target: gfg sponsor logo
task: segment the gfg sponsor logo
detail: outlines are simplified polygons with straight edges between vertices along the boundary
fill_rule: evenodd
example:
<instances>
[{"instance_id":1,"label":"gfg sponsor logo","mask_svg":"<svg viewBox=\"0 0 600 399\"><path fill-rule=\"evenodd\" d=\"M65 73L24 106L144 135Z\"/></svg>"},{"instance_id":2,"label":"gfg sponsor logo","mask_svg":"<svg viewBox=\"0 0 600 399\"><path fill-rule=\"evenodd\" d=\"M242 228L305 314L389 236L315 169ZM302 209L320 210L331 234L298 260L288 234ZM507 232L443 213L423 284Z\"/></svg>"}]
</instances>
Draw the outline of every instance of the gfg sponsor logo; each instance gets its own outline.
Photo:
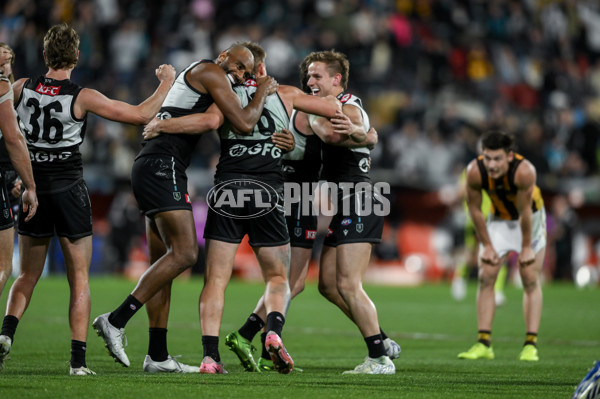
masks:
<instances>
[{"instance_id":1,"label":"gfg sponsor logo","mask_svg":"<svg viewBox=\"0 0 600 399\"><path fill-rule=\"evenodd\" d=\"M236 179L219 183L209 190L207 197L207 201L210 208L215 212L223 216L236 219L249 219L263 216L273 211L274 209L279 208L283 211L283 200L274 188L267 183L251 179Z\"/></svg>"},{"instance_id":2,"label":"gfg sponsor logo","mask_svg":"<svg viewBox=\"0 0 600 399\"><path fill-rule=\"evenodd\" d=\"M73 154L73 153L69 151L55 152L49 152L41 150L30 150L29 153L31 162L39 163L46 162L64 161L69 159Z\"/></svg>"},{"instance_id":3,"label":"gfg sponsor logo","mask_svg":"<svg viewBox=\"0 0 600 399\"><path fill-rule=\"evenodd\" d=\"M282 154L281 149L277 148L274 144L270 143L257 143L249 147L243 144L236 144L232 146L229 150L229 155L233 157L240 157L246 154L251 155L270 156L275 159L280 158Z\"/></svg>"}]
</instances>

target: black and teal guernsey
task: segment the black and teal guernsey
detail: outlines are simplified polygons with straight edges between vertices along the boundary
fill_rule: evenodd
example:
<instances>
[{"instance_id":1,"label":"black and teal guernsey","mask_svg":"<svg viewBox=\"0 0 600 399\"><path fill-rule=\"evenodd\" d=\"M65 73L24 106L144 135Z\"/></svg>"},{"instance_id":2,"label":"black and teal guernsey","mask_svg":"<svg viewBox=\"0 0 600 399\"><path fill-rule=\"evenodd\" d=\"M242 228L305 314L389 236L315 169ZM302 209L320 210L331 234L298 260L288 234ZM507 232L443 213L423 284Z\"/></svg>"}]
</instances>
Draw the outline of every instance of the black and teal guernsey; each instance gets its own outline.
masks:
<instances>
[{"instance_id":1,"label":"black and teal guernsey","mask_svg":"<svg viewBox=\"0 0 600 399\"><path fill-rule=\"evenodd\" d=\"M369 182L370 158L370 151L367 147L353 148L349 148L323 143L322 147L323 167L321 174L321 179L331 182ZM338 97L343 106L354 106L358 107L362 115L364 127L366 133L370 128L369 118L363 107L360 99L352 94L342 92Z\"/></svg>"},{"instance_id":2,"label":"black and teal guernsey","mask_svg":"<svg viewBox=\"0 0 600 399\"><path fill-rule=\"evenodd\" d=\"M296 127L296 121L299 111L293 110L290 122L289 129L294 136L295 142L295 148L291 151L283 155L282 161L284 177L285 181L302 183L303 182L314 182L318 181L321 167L321 139L315 134L305 135Z\"/></svg>"},{"instance_id":3,"label":"black and teal guernsey","mask_svg":"<svg viewBox=\"0 0 600 399\"><path fill-rule=\"evenodd\" d=\"M86 125L86 116L80 119L74 115L74 105L82 87L68 79L62 80L57 80L43 76L26 80L20 97L15 105L19 126L26 140L30 155L34 175L39 192L51 191L71 181L81 179L83 175L81 154L79 148L85 137Z\"/></svg>"},{"instance_id":4,"label":"black and teal guernsey","mask_svg":"<svg viewBox=\"0 0 600 399\"><path fill-rule=\"evenodd\" d=\"M203 113L215 102L209 93L202 93L195 89L189 82L186 77L187 72L199 64L204 63L214 63L210 60L201 60L192 64L179 74L170 90L161 107L157 116L161 119L166 119L184 116L199 113ZM190 162L192 154L200 137L198 134L161 134L156 137L142 143L143 147L136 159L140 157L152 154L160 154L172 156L180 162L187 168Z\"/></svg>"},{"instance_id":5,"label":"black and teal guernsey","mask_svg":"<svg viewBox=\"0 0 600 399\"><path fill-rule=\"evenodd\" d=\"M289 126L289 116L282 100L277 93L268 96L260 118L250 134L246 136L236 134L230 122L226 121L218 131L221 144L221 153L215 176L215 181L221 181L236 177L247 176L263 181L276 182L283 182L281 161L282 151L274 145L271 139L272 134ZM243 109L251 102L256 92L256 80L248 79L245 83L234 87L234 91L240 99Z\"/></svg>"}]
</instances>

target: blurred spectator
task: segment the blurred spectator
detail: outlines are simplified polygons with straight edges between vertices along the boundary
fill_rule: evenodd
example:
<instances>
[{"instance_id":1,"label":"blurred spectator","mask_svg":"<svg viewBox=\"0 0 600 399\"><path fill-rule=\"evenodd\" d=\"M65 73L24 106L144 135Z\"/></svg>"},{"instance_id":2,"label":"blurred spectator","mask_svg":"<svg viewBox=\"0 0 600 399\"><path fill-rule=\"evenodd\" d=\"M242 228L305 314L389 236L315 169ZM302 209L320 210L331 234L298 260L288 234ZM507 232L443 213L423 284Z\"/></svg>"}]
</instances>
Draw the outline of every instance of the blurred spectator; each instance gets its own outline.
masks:
<instances>
[{"instance_id":1,"label":"blurred spectator","mask_svg":"<svg viewBox=\"0 0 600 399\"><path fill-rule=\"evenodd\" d=\"M154 1L90 0L56 1L6 0L0 6L0 40L16 48L16 78L44 73L41 40L49 25L61 21L70 22L81 36L79 64L72 77L78 83L135 104L150 95L154 64L170 62L180 71L195 60L216 58L215 50L225 48L236 41L250 39L261 43L268 52L269 71L280 83L298 85L298 61L312 51L334 48L347 54L352 66L349 91L361 98L379 135L379 144L372 154L373 175L401 188L438 189L477 154L476 143L481 132L496 127L515 134L521 152L535 164L543 193L564 194L573 184L585 187L587 193L600 192L599 166L600 102L600 4L596 0L534 1L504 0L453 0L433 1L411 0L324 0L313 2L302 0L261 1L241 0L190 0ZM87 146L82 148L91 194L113 195L116 180L128 179L132 157L140 150L140 130L89 119ZM191 175L204 177L190 180L196 190L205 190L212 182L210 169L219 153L219 143L213 135L205 135L191 161ZM600 205L600 195L589 195L582 207Z\"/></svg>"},{"instance_id":2,"label":"blurred spectator","mask_svg":"<svg viewBox=\"0 0 600 399\"><path fill-rule=\"evenodd\" d=\"M551 214L552 226L549 226L549 240L555 252L555 265L552 274L553 279L568 280L572 280L573 276L573 266L572 262L573 248L573 243L577 222L577 216L570 206L566 196L561 195L554 198L551 207Z\"/></svg>"}]
</instances>

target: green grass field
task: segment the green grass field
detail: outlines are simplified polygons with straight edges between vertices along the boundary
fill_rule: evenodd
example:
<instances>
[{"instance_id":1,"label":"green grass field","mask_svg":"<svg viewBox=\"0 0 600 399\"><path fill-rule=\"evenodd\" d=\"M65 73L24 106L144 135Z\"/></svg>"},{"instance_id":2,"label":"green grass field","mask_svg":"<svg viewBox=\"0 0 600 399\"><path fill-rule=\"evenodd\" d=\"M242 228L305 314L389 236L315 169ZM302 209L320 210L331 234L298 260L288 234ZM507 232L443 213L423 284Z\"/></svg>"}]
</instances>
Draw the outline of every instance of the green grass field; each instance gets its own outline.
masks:
<instances>
[{"instance_id":1,"label":"green grass field","mask_svg":"<svg viewBox=\"0 0 600 399\"><path fill-rule=\"evenodd\" d=\"M457 354L471 346L476 339L475 285L470 285L466 301L458 303L451 299L448 285L432 285L414 288L365 287L377 306L383 329L402 346L403 352L396 361L397 373L392 376L342 376L342 372L360 363L366 354L366 347L356 327L336 308L320 297L315 284L311 284L291 305L284 331L286 347L303 372L286 375L244 372L237 359L223 344L225 334L239 327L252 309L262 290L261 284L233 281L228 290L220 343L221 355L229 375L151 375L141 372L147 345L147 317L142 309L126 327L129 343L127 350L132 366L126 369L113 361L104 349L102 341L91 330L88 339L88 366L98 374L88 377L72 377L68 375L70 343L67 312L68 302L68 286L64 277L51 277L40 281L30 306L18 328L11 356L0 376L0 398L60 397L71 398L181 398L189 397L276 398L316 397L321 398L489 398L568 398L594 361L600 357L600 311L598 290L577 290L571 285L550 285L544 287L544 311L539 341L541 361L535 364L524 363L517 360L524 337L520 290L512 287L507 288L507 304L498 309L493 331L493 342L497 358L492 361L458 361ZM198 297L202 284L201 278L175 282L169 329L169 350L172 355L184 355L180 360L186 363L199 365L202 358L201 334L197 310ZM116 307L133 288L134 282L112 278L93 278L91 282L92 298L92 318ZM3 311L7 293L6 289L1 304Z\"/></svg>"}]
</instances>

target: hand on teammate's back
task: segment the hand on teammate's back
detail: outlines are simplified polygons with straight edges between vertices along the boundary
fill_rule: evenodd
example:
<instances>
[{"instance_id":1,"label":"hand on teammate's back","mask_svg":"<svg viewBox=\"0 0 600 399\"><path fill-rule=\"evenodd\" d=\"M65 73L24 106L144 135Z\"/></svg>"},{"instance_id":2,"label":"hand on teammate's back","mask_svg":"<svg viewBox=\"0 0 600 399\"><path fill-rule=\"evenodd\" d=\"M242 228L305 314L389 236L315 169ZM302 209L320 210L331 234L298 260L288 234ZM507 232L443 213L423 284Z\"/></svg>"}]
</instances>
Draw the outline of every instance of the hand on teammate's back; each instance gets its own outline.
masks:
<instances>
[{"instance_id":1,"label":"hand on teammate's back","mask_svg":"<svg viewBox=\"0 0 600 399\"><path fill-rule=\"evenodd\" d=\"M276 147L284 151L285 152L289 152L293 150L295 146L295 141L292 132L287 129L283 129L279 132L274 132L272 136L272 140Z\"/></svg>"},{"instance_id":2,"label":"hand on teammate's back","mask_svg":"<svg viewBox=\"0 0 600 399\"><path fill-rule=\"evenodd\" d=\"M155 118L151 121L146 126L145 124L144 130L142 134L145 140L149 140L158 136L160 133L158 126L160 119L156 118Z\"/></svg>"}]
</instances>

